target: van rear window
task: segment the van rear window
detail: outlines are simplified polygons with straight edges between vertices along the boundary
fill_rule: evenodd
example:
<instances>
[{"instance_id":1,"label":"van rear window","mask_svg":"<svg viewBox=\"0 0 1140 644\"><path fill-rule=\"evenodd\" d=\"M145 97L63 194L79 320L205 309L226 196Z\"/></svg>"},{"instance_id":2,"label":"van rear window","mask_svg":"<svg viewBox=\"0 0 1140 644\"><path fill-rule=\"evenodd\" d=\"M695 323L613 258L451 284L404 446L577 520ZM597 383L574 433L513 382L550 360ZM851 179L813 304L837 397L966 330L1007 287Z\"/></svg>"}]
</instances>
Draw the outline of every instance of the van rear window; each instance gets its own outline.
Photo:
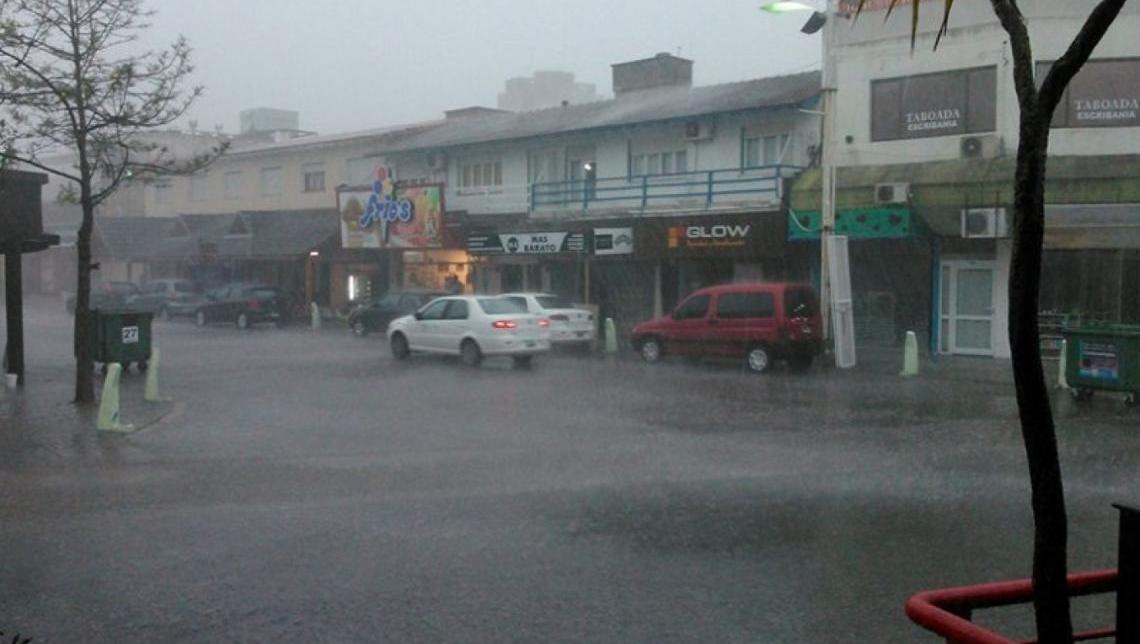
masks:
<instances>
[{"instance_id":1,"label":"van rear window","mask_svg":"<svg viewBox=\"0 0 1140 644\"><path fill-rule=\"evenodd\" d=\"M775 312L774 299L771 293L765 292L740 292L738 293L724 293L718 296L717 305L717 316L721 318L735 319L744 318L771 318Z\"/></svg>"}]
</instances>

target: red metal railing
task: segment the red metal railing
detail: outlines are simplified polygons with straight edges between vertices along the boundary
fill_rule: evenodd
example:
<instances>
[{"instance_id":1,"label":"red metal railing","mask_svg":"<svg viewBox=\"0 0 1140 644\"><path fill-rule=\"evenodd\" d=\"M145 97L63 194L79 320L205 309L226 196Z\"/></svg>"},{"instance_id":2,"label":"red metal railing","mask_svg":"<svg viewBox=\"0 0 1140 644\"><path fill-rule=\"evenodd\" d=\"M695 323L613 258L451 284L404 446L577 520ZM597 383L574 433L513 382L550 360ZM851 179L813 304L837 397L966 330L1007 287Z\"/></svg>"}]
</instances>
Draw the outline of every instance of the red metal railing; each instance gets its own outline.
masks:
<instances>
[{"instance_id":1,"label":"red metal railing","mask_svg":"<svg viewBox=\"0 0 1140 644\"><path fill-rule=\"evenodd\" d=\"M1032 583L1029 578L920 592L908 599L905 606L908 617L917 624L943 637L951 644L1033 644L1034 640L1013 640L986 629L970 621L973 610L1028 603L1032 601ZM1068 576L1069 596L1083 596L1117 591L1118 574L1116 569L1074 573ZM1074 642L1111 638L1116 634L1113 628L1105 628L1074 634Z\"/></svg>"}]
</instances>

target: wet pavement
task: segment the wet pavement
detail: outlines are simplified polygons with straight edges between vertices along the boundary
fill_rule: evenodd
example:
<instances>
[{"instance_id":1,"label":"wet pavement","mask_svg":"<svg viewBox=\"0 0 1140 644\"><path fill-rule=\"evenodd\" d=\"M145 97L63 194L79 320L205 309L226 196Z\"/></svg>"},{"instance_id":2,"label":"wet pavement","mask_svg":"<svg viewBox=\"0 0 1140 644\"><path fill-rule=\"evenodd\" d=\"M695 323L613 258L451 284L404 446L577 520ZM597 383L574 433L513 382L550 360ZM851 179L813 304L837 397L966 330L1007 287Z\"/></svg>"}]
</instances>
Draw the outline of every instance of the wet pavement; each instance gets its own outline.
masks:
<instances>
[{"instance_id":1,"label":"wet pavement","mask_svg":"<svg viewBox=\"0 0 1140 644\"><path fill-rule=\"evenodd\" d=\"M856 371L750 376L730 365L643 365L633 360L550 355L525 372L491 361L475 371L441 358L392 363L379 338L358 339L341 330L197 328L188 323L156 323L156 343L163 349L162 388L178 402L156 406L142 402L142 377L125 379L123 419L147 426L131 436L96 434L92 414L71 406L70 326L56 302L34 302L29 320L29 386L24 394L0 393L0 631L34 636L36 642L275 641L934 642L901 612L906 596L925 588L1027 575L1031 539L1027 481L1007 365L987 360L943 360L916 379L900 379L889 355ZM1071 556L1074 570L1115 566L1115 501L1140 499L1140 414L1109 398L1080 408L1059 400L1061 439L1072 523ZM1030 622L1024 609L981 612L979 620L1025 636ZM1108 620L1104 601L1081 600L1078 624Z\"/></svg>"}]
</instances>

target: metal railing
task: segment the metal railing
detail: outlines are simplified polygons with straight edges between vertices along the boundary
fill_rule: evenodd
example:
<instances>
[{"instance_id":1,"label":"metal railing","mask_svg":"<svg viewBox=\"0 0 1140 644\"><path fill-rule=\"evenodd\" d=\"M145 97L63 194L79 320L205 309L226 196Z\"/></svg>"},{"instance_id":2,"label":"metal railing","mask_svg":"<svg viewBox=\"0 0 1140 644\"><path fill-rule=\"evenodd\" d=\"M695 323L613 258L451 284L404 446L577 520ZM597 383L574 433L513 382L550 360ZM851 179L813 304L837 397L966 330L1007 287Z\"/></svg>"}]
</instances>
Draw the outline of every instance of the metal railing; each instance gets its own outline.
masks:
<instances>
[{"instance_id":1,"label":"metal railing","mask_svg":"<svg viewBox=\"0 0 1140 644\"><path fill-rule=\"evenodd\" d=\"M594 210L617 209L647 210L656 207L676 207L707 208L723 204L760 201L770 204L780 204L783 188L783 180L793 177L801 171L800 166L776 165L743 169L737 168L659 175L646 175L535 183L531 185L530 203L532 210Z\"/></svg>"}]
</instances>

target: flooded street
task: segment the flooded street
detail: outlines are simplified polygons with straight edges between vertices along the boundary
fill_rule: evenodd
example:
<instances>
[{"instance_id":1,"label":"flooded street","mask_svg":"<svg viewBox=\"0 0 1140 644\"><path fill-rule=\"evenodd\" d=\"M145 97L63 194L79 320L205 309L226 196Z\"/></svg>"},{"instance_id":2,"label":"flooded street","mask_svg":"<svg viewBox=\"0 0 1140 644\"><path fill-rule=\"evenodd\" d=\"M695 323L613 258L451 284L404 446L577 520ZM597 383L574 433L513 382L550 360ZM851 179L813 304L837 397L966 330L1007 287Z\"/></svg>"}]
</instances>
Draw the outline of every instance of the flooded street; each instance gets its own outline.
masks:
<instances>
[{"instance_id":1,"label":"flooded street","mask_svg":"<svg viewBox=\"0 0 1140 644\"><path fill-rule=\"evenodd\" d=\"M197 328L186 322L156 323L156 343L163 351L161 387L177 401L162 408L163 417L134 435L99 434L67 404L70 364L67 319L54 303L37 302L30 317L29 390L1 399L0 548L0 627L43 641L585 641L893 642L926 640L901 612L906 596L925 588L1025 576L1030 566L1031 526L1024 461L1009 384L1001 384L1001 363L979 360L975 379L927 375L909 381L873 370L749 376L727 365L644 365L631 359L548 355L528 371L489 361L477 370L432 357L394 363L380 338L359 339L342 330ZM1108 504L1135 496L1138 459L1135 413L1103 399L1060 421L1070 507L1072 566L1077 570L1115 566L1115 514ZM155 408L142 402L142 377L131 374L124 383L123 420L141 423ZM1025 630L1029 613L1001 610L979 619ZM1077 623L1090 611L1078 602Z\"/></svg>"}]
</instances>

